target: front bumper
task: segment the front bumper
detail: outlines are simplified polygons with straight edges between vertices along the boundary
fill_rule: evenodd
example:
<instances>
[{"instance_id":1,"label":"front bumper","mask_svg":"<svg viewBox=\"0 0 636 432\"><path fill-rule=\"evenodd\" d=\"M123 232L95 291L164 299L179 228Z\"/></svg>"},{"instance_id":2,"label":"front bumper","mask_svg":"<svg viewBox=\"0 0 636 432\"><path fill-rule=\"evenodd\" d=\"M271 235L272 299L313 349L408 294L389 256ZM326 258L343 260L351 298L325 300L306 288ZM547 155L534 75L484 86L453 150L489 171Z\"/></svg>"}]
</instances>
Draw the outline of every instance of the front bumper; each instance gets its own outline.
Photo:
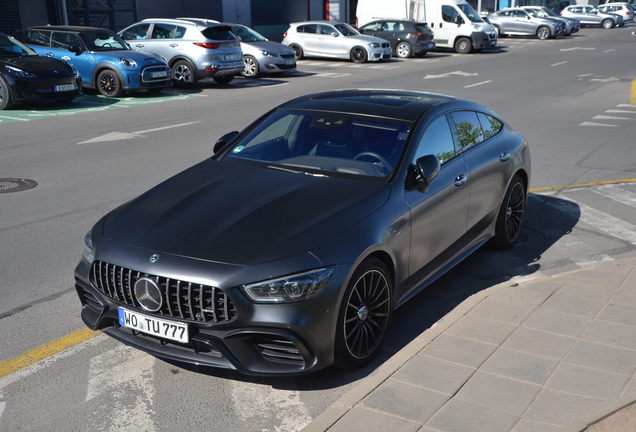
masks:
<instances>
[{"instance_id":1,"label":"front bumper","mask_svg":"<svg viewBox=\"0 0 636 432\"><path fill-rule=\"evenodd\" d=\"M12 80L5 76L8 84L11 97L14 102L27 102L57 100L81 96L82 92L81 79L71 78L51 80L52 79L21 79L17 78ZM72 85L73 89L71 90L57 91L55 86Z\"/></svg>"},{"instance_id":2,"label":"front bumper","mask_svg":"<svg viewBox=\"0 0 636 432\"><path fill-rule=\"evenodd\" d=\"M130 282L139 277L154 277L163 270L170 273L172 287L185 266L194 269L193 274L202 274L197 270L207 267L208 272L222 278L235 271L214 263L197 262L181 257L162 255L163 266L157 270L141 263L148 260L148 251L139 251L120 245L116 255L100 253L97 259L107 259L112 262L123 256L137 268L129 274L127 267L113 266L116 270L100 270L97 278L95 267L105 261L96 261L91 265L83 258L75 269L75 287L82 305L81 317L89 328L102 331L126 344L162 358L212 367L231 369L250 375L296 375L312 372L332 364L337 312L343 284L349 273L347 266L338 266L329 283L321 294L312 300L288 304L257 304L250 302L239 288L212 288L226 295L225 308L230 311L224 319L216 319L219 313L201 317L201 310L208 312L209 307L196 309L195 303L203 301L203 295L194 289L192 295L166 290L166 300L178 304L171 309L152 313L142 309L132 294ZM186 344L132 330L119 324L118 307L186 325L190 336ZM201 277L193 277L192 285L201 284ZM138 274L126 283L119 283L134 273ZM100 249L110 241L102 239ZM210 280L209 285L213 287L214 281Z\"/></svg>"}]
</instances>

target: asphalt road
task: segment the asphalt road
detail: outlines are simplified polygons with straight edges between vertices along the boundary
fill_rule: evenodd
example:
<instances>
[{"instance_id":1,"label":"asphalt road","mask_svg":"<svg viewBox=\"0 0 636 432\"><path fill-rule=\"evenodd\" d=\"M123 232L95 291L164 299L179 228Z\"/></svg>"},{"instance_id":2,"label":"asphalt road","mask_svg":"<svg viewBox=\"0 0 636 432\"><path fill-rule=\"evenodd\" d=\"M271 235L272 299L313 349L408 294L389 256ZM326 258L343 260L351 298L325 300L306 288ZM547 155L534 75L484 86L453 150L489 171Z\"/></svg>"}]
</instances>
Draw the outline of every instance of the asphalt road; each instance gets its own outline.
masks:
<instances>
[{"instance_id":1,"label":"asphalt road","mask_svg":"<svg viewBox=\"0 0 636 432\"><path fill-rule=\"evenodd\" d=\"M0 113L0 178L27 178L39 183L34 189L0 195L0 431L31 430L122 430L297 431L381 363L473 293L514 277L539 277L636 254L636 149L636 103L630 94L636 73L632 55L636 41L633 24L621 29L586 28L573 37L555 40L504 38L496 49L479 54L461 56L449 51L430 53L424 58L358 65L343 61L302 60L294 75L252 80L238 78L228 87L206 82L185 93L174 89L159 95L136 94L116 101L90 95L63 107L43 103ZM228 131L241 129L275 105L307 92L349 87L410 89L449 94L482 103L500 114L530 141L533 163L531 194L521 243L505 253L482 249L398 310L383 355L370 367L354 373L328 369L309 376L279 379L256 379L225 371L204 370L168 363L124 346L106 336L88 337L79 316L80 304L74 291L72 271L80 256L84 234L103 214L211 154L215 140Z\"/></svg>"}]
</instances>

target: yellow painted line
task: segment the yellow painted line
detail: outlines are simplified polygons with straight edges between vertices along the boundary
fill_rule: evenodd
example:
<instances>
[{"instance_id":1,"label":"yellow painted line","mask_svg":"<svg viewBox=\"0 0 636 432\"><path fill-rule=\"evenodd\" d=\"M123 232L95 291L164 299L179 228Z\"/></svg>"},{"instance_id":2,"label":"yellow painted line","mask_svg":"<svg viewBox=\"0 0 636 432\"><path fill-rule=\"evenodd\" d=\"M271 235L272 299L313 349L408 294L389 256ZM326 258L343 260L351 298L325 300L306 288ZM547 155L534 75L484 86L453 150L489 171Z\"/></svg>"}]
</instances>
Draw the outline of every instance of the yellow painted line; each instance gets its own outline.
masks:
<instances>
[{"instance_id":1,"label":"yellow painted line","mask_svg":"<svg viewBox=\"0 0 636 432\"><path fill-rule=\"evenodd\" d=\"M631 90L630 103L634 105L636 105L636 79L635 79L633 80L632 81Z\"/></svg>"},{"instance_id":2,"label":"yellow painted line","mask_svg":"<svg viewBox=\"0 0 636 432\"><path fill-rule=\"evenodd\" d=\"M566 186L552 186L532 188L528 189L530 193L536 193L557 191L580 188L597 186L609 184L632 183L636 183L636 179L624 179L620 180L616 180L602 181L582 184L578 184Z\"/></svg>"},{"instance_id":3,"label":"yellow painted line","mask_svg":"<svg viewBox=\"0 0 636 432\"><path fill-rule=\"evenodd\" d=\"M67 349L80 343L93 338L101 333L86 328L81 329L62 337L46 343L12 359L0 362L0 379L22 369L32 365L42 360Z\"/></svg>"}]
</instances>

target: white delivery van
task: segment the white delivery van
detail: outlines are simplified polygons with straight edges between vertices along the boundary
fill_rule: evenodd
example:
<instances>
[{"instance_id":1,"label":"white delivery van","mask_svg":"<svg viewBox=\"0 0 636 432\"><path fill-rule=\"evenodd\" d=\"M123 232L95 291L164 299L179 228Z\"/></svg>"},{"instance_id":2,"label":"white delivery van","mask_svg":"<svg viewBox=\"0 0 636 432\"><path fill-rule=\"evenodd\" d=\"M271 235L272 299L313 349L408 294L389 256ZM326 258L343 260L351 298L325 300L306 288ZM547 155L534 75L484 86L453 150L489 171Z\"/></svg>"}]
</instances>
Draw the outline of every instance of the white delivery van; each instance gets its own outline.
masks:
<instances>
[{"instance_id":1,"label":"white delivery van","mask_svg":"<svg viewBox=\"0 0 636 432\"><path fill-rule=\"evenodd\" d=\"M358 0L356 13L357 24L361 26L376 19L386 18L397 19L406 19L421 22L426 22L433 31L436 48L453 48L459 53L479 52L484 49L496 46L497 40L497 35L493 26L482 20L478 13L464 0Z\"/></svg>"}]
</instances>

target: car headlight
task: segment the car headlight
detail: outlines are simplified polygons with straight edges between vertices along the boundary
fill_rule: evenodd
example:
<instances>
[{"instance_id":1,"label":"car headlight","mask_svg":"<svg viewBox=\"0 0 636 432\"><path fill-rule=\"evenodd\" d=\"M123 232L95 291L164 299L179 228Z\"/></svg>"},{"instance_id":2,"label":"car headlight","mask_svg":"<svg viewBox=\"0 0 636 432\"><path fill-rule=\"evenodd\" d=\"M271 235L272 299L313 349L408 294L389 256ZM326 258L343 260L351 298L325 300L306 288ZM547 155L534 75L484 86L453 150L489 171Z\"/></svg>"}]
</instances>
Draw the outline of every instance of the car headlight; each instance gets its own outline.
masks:
<instances>
[{"instance_id":1,"label":"car headlight","mask_svg":"<svg viewBox=\"0 0 636 432\"><path fill-rule=\"evenodd\" d=\"M36 75L18 68L10 66L5 66L8 71L9 72L14 75L20 78L32 78L36 77Z\"/></svg>"},{"instance_id":2,"label":"car headlight","mask_svg":"<svg viewBox=\"0 0 636 432\"><path fill-rule=\"evenodd\" d=\"M87 234L85 235L84 240L84 247L82 255L91 264L94 260L93 248L92 237L92 230L89 230Z\"/></svg>"},{"instance_id":3,"label":"car headlight","mask_svg":"<svg viewBox=\"0 0 636 432\"><path fill-rule=\"evenodd\" d=\"M380 47L380 44L378 43L369 43L368 45L372 48L376 48Z\"/></svg>"},{"instance_id":4,"label":"car headlight","mask_svg":"<svg viewBox=\"0 0 636 432\"><path fill-rule=\"evenodd\" d=\"M127 68L134 69L136 66L137 65L135 61L129 58L125 57L121 57L120 59L120 63L125 67Z\"/></svg>"},{"instance_id":5,"label":"car headlight","mask_svg":"<svg viewBox=\"0 0 636 432\"><path fill-rule=\"evenodd\" d=\"M334 271L333 266L315 270L260 282L242 286L243 290L254 303L288 303L308 300L314 298L319 295L327 284Z\"/></svg>"},{"instance_id":6,"label":"car headlight","mask_svg":"<svg viewBox=\"0 0 636 432\"><path fill-rule=\"evenodd\" d=\"M74 76L79 78L80 76L80 74L76 67L73 64L69 63L68 63L72 70L72 72L74 75Z\"/></svg>"},{"instance_id":7,"label":"car headlight","mask_svg":"<svg viewBox=\"0 0 636 432\"><path fill-rule=\"evenodd\" d=\"M261 54L267 57L272 57L276 58L280 56L279 55L273 52L268 51L264 50L260 50Z\"/></svg>"}]
</instances>

